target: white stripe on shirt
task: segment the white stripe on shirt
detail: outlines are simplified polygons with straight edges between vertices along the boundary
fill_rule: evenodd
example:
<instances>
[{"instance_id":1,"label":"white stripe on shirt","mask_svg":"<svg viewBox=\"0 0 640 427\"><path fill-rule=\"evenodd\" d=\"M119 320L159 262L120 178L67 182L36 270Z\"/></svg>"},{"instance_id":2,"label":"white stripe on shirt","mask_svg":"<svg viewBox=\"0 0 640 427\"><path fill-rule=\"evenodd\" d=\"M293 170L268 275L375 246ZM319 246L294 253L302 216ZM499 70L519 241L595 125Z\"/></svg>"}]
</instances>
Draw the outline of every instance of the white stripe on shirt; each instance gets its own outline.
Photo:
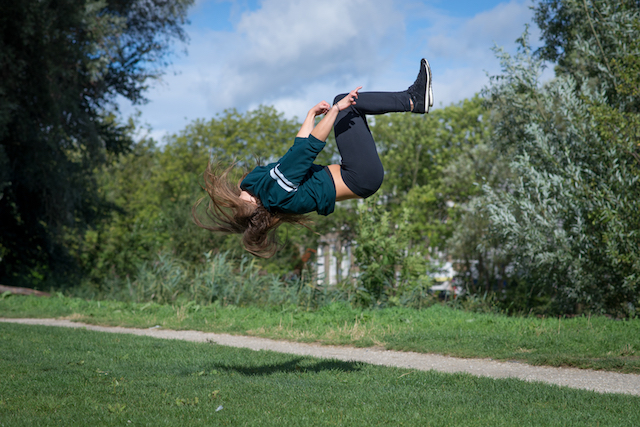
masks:
<instances>
[{"instance_id":1,"label":"white stripe on shirt","mask_svg":"<svg viewBox=\"0 0 640 427\"><path fill-rule=\"evenodd\" d=\"M288 192L292 192L297 191L297 187L286 178L279 169L279 164L270 170L270 175L278 184L283 189Z\"/></svg>"}]
</instances>

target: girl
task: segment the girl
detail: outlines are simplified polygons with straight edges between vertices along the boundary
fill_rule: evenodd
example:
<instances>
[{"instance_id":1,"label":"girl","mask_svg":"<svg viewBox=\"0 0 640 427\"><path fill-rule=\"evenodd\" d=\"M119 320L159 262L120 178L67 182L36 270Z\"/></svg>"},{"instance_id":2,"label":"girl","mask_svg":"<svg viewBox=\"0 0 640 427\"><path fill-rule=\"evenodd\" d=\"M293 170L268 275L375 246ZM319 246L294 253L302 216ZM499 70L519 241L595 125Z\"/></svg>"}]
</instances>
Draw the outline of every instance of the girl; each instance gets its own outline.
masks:
<instances>
[{"instance_id":1,"label":"girl","mask_svg":"<svg viewBox=\"0 0 640 427\"><path fill-rule=\"evenodd\" d=\"M199 220L196 210L202 199L191 210L196 225L211 231L242 234L243 246L254 255L267 258L273 255L277 249L275 234L277 228L284 223L305 224L304 214L315 211L322 215L330 215L334 210L336 201L370 197L378 190L383 180L384 171L366 120L366 114L382 114L390 112L402 112L427 113L433 104L430 67L426 60L422 58L419 75L413 85L403 92L359 92L360 86L347 94L337 95L332 106L323 100L309 111L295 139L293 146L277 162L262 166L258 166L236 183L231 182L228 177L234 165L223 170L209 163L204 175L205 189L210 197L206 212L213 225L205 225ZM341 158L341 164L322 166L313 163L316 157L322 150L332 127ZM324 118L314 127L315 117L323 114Z\"/></svg>"}]
</instances>

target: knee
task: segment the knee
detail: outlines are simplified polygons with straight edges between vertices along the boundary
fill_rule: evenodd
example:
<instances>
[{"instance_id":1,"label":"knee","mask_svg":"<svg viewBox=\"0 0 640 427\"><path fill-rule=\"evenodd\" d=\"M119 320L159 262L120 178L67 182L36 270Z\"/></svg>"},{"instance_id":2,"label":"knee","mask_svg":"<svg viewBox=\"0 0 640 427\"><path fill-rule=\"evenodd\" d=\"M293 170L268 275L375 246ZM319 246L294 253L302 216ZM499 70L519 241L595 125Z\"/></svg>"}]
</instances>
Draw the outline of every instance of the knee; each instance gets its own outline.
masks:
<instances>
[{"instance_id":1,"label":"knee","mask_svg":"<svg viewBox=\"0 0 640 427\"><path fill-rule=\"evenodd\" d=\"M345 184L353 193L362 198L367 198L376 193L381 186L384 178L384 170L382 164L379 162L372 162L365 165L361 164L352 169L342 166L341 171L342 178Z\"/></svg>"},{"instance_id":2,"label":"knee","mask_svg":"<svg viewBox=\"0 0 640 427\"><path fill-rule=\"evenodd\" d=\"M383 182L384 176L384 170L382 165L383 164L379 163L374 166L369 168L366 174L366 179L360 181L360 185L356 194L365 199L370 197L378 191L381 186Z\"/></svg>"}]
</instances>

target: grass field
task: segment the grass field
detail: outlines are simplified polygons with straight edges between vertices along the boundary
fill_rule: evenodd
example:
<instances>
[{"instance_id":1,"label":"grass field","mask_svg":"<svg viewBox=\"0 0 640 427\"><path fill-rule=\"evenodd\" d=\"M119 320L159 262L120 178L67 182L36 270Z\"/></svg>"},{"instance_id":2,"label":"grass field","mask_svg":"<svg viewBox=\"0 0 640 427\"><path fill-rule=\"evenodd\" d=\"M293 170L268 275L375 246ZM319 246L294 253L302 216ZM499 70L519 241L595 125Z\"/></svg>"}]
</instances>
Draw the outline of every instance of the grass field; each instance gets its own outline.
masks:
<instances>
[{"instance_id":1,"label":"grass field","mask_svg":"<svg viewBox=\"0 0 640 427\"><path fill-rule=\"evenodd\" d=\"M137 426L257 425L298 426L310 425L501 426L633 426L640 420L640 397L607 395L537 383L479 378L464 374L421 372L266 352L230 348L204 343L193 343L52 327L0 324L0 426L77 426L100 425Z\"/></svg>"},{"instance_id":2,"label":"grass field","mask_svg":"<svg viewBox=\"0 0 640 427\"><path fill-rule=\"evenodd\" d=\"M640 319L620 321L603 317L553 318L542 319L466 312L438 305L422 310L396 308L379 310L357 310L344 305L334 304L312 312L297 308L265 309L255 307L215 306L200 306L189 303L170 305L124 303L111 301L90 301L63 297L43 298L5 295L0 301L0 317L65 317L75 320L96 324L144 327L159 326L172 329L188 329L249 335L305 342L362 346L380 346L390 349L437 353L465 357L487 357L497 359L523 361L534 365L571 366L640 374Z\"/></svg>"}]
</instances>

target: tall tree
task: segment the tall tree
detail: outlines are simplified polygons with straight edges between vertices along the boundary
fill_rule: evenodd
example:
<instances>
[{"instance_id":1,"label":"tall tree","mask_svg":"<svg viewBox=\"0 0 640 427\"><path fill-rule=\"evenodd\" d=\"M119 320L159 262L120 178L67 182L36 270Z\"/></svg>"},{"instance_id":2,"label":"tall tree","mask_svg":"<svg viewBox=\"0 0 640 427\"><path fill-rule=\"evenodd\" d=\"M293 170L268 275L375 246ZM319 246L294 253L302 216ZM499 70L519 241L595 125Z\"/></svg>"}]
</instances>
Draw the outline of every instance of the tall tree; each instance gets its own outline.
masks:
<instances>
[{"instance_id":1,"label":"tall tree","mask_svg":"<svg viewBox=\"0 0 640 427\"><path fill-rule=\"evenodd\" d=\"M93 169L105 161L107 154L121 152L130 148L129 127L115 120L115 96L120 95L135 103L145 102L143 94L150 80L160 76L174 40L187 41L183 28L187 9L192 0L25 0L21 1L3 1L0 17L0 192L0 283L32 282L44 279L53 271L69 271L70 261L63 240L64 235L94 223L103 210L103 203L96 189Z\"/></svg>"},{"instance_id":2,"label":"tall tree","mask_svg":"<svg viewBox=\"0 0 640 427\"><path fill-rule=\"evenodd\" d=\"M610 105L624 104L630 101L629 97L621 96L617 87L619 80L618 73L612 64L633 52L630 48L637 41L638 33L635 23L640 15L640 0L541 0L534 8L535 13L534 20L541 30L541 40L545 43L536 51L537 57L555 64L556 75L570 75L578 85L589 84L592 88L599 87L605 91ZM635 109L640 107L636 98Z\"/></svg>"},{"instance_id":3,"label":"tall tree","mask_svg":"<svg viewBox=\"0 0 640 427\"><path fill-rule=\"evenodd\" d=\"M512 57L502 52L503 74L494 78L487 92L494 114L496 150L511 162L514 177L501 186L486 187L488 202L485 206L488 212L493 236L501 240L513 257L515 275L526 288L528 296L545 295L563 312L571 312L582 308L624 315L634 315L640 306L640 234L640 170L638 138L638 98L637 84L640 31L637 2L602 0L567 0L540 3L537 19L547 19L541 25L549 50L542 49L542 57L533 55L524 36L520 54ZM553 52L558 55L557 78L543 86L539 81L543 58L552 58Z\"/></svg>"}]
</instances>

